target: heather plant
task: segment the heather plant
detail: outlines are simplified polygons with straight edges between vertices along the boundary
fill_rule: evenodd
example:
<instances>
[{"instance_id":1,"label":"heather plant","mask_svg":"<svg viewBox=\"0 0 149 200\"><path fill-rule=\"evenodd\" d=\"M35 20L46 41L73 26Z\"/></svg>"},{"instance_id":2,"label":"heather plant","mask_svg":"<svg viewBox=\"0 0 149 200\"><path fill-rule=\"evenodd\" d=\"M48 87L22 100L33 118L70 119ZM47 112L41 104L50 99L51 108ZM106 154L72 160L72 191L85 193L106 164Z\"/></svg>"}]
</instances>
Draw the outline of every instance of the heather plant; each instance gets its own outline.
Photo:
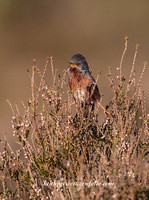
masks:
<instances>
[{"instance_id":1,"label":"heather plant","mask_svg":"<svg viewBox=\"0 0 149 200\"><path fill-rule=\"evenodd\" d=\"M77 114L74 114L74 104L70 92L65 90L66 82L66 71L61 75L57 75L56 70L54 70L52 57L47 59L43 72L37 67L35 59L31 74L28 70L31 82L31 97L26 104L22 102L24 112L22 115L17 105L14 109L8 100L13 113L12 120L13 135L17 140L19 147L16 151L12 149L5 135L5 140L0 142L4 149L0 154L0 166L1 188L0 195L1 199L85 199L148 199L149 193L149 170L148 158L149 136L145 103L145 96L142 87L142 82L143 74L146 66L145 62L139 81L137 82L135 76L135 63L138 50L138 44L136 47L129 79L124 77L122 67L123 61L127 48L128 39L126 36L125 41L125 47L120 61L120 65L117 69L118 73L117 77L113 77L110 68L108 73L108 77L113 94L113 98L106 108L110 114L105 113L104 123L100 124L97 119L98 109L94 112L90 107L88 117L84 117L85 107L76 107ZM49 64L50 59L53 84L49 85L45 78L46 71ZM40 81L36 81L37 76Z\"/></svg>"}]
</instances>

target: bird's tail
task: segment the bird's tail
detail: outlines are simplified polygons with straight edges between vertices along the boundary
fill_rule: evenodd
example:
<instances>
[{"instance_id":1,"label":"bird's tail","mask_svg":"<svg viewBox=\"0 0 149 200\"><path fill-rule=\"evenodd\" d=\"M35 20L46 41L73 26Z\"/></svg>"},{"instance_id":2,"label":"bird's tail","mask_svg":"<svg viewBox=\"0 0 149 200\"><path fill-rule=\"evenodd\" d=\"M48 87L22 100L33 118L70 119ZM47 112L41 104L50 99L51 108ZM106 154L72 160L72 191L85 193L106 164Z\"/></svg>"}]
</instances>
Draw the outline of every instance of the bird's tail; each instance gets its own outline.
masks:
<instances>
[{"instance_id":1,"label":"bird's tail","mask_svg":"<svg viewBox=\"0 0 149 200\"><path fill-rule=\"evenodd\" d=\"M109 115L111 114L99 103L101 102L98 102L98 104L105 112L106 113Z\"/></svg>"},{"instance_id":2,"label":"bird's tail","mask_svg":"<svg viewBox=\"0 0 149 200\"><path fill-rule=\"evenodd\" d=\"M101 102L98 102L98 104L104 111L106 113L109 115L111 114L99 103ZM68 105L68 107L76 103L74 102L72 102L72 103ZM66 108L66 106L63 107Z\"/></svg>"}]
</instances>

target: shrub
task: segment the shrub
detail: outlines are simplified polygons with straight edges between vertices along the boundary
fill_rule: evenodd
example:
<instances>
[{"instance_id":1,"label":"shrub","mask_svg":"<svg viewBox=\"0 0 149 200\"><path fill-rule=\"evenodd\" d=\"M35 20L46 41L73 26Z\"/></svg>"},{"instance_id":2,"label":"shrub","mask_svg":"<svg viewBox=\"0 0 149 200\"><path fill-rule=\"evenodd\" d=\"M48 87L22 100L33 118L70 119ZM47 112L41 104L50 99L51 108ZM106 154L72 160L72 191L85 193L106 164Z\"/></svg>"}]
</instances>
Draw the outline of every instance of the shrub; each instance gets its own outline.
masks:
<instances>
[{"instance_id":1,"label":"shrub","mask_svg":"<svg viewBox=\"0 0 149 200\"><path fill-rule=\"evenodd\" d=\"M66 72L61 75L56 76L53 66L53 58L50 58L52 71L53 85L49 86L45 79L45 75L49 60L48 58L42 74L35 61L30 75L32 96L25 105L23 102L24 114L20 114L19 108L14 109L9 101L13 113L12 122L13 134L17 139L19 145L19 149L15 153L7 141L1 141L4 150L0 154L0 172L2 189L0 195L1 199L145 199L149 196L148 177L148 157L149 135L147 123L147 115L145 105L145 96L142 90L142 78L146 64L145 62L142 73L138 82L136 84L135 73L135 62L139 45L136 46L132 67L128 81L127 82L122 72L122 65L127 46L128 39L126 36L124 50L118 70L120 75L114 79L111 74L111 69L109 69L108 77L113 93L113 98L107 107L108 111L110 115L105 114L105 118L103 124L99 124L94 116L95 114L91 112L88 118L84 118L84 107L77 113L77 117L74 117L72 107L73 101L69 91L67 93L68 99L64 101L64 89ZM40 79L40 82L35 81L37 75Z\"/></svg>"}]
</instances>

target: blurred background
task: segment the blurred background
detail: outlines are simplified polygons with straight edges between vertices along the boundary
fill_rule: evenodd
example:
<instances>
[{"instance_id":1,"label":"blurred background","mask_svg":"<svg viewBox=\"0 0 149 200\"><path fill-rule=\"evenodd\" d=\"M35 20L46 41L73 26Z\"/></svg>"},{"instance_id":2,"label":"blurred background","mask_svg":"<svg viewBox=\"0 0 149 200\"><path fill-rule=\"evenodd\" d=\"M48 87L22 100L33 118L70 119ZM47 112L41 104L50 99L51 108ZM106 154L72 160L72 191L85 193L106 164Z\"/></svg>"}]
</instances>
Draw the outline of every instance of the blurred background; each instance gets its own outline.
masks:
<instances>
[{"instance_id":1,"label":"blurred background","mask_svg":"<svg viewBox=\"0 0 149 200\"><path fill-rule=\"evenodd\" d=\"M136 44L139 43L140 45L135 67L138 78L142 70L144 61L149 62L149 0L127 0L123 1L115 0L111 1L97 0L77 0L73 1L67 0L32 0L28 1L24 0L0 0L0 139L5 131L8 135L12 135L11 122L12 112L6 100L9 99L13 105L18 104L20 107L22 99L25 103L31 94L30 87L30 82L27 69L31 69L33 64L32 59L36 58L37 64L42 70L44 66L47 56L54 56L54 67L57 68L59 73L68 67L68 62L73 54L80 53L86 57L90 67L93 71L95 77L98 70L101 70L101 75L98 84L100 90L104 95L102 104L105 106L109 102L112 97L112 92L109 86L109 82L107 77L108 67L112 68L113 75L116 77L118 72L115 70L119 65L122 52L124 48L124 37L129 36L128 50L123 65L123 71L125 75L129 74L131 69L134 52ZM148 82L149 70L149 66L147 66L143 81L146 96L147 108L149 108L148 97L149 99L149 86ZM49 70L49 79L51 75Z\"/></svg>"}]
</instances>

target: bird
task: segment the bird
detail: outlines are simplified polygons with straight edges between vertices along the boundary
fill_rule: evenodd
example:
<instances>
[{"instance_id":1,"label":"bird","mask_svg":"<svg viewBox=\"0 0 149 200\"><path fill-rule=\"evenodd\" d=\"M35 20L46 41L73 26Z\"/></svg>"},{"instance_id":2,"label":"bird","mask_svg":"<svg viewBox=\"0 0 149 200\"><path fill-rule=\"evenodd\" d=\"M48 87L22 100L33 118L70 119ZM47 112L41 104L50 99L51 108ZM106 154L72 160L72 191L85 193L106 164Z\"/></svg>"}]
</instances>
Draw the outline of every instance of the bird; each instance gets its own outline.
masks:
<instances>
[{"instance_id":1,"label":"bird","mask_svg":"<svg viewBox=\"0 0 149 200\"><path fill-rule=\"evenodd\" d=\"M74 54L76 55L73 55L69 63L69 65L67 71L69 75L69 86L74 98L75 102L75 103L79 104L78 103L82 106L88 106L92 105L93 110L96 104L97 104L108 114L110 113L100 104L101 96L96 82L91 73L86 59L83 55L79 54Z\"/></svg>"},{"instance_id":2,"label":"bird","mask_svg":"<svg viewBox=\"0 0 149 200\"><path fill-rule=\"evenodd\" d=\"M75 102L78 102L83 105L90 105L91 103L94 104L98 101L100 101L101 95L100 95L98 87L89 69L89 67L85 57L83 55L79 54L75 54L71 59L70 61L70 65L68 69L69 77L69 85L70 89L73 93L74 98Z\"/></svg>"}]
</instances>

